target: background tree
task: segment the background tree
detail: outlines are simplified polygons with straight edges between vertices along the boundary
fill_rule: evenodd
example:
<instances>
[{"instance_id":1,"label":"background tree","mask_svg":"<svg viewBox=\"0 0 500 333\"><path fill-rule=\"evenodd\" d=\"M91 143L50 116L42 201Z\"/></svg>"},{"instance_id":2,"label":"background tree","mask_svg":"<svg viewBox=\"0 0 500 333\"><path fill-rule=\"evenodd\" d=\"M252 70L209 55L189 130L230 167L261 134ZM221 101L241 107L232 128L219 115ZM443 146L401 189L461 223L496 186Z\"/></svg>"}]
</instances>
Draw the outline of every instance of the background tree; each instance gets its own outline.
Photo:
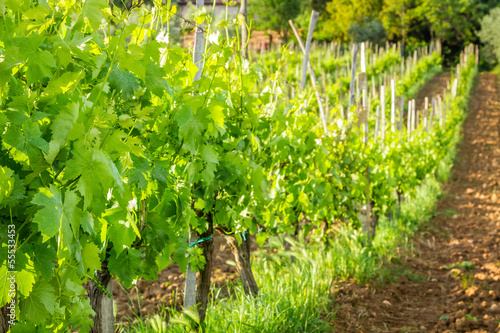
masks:
<instances>
[{"instance_id":1,"label":"background tree","mask_svg":"<svg viewBox=\"0 0 500 333\"><path fill-rule=\"evenodd\" d=\"M500 58L500 32L498 28L500 25L500 7L492 9L489 15L484 16L481 22L481 29L478 34L479 37L484 46L482 54L484 59L491 64L496 64Z\"/></svg>"},{"instance_id":2,"label":"background tree","mask_svg":"<svg viewBox=\"0 0 500 333\"><path fill-rule=\"evenodd\" d=\"M371 18L365 17L363 20L362 25L355 21L348 30L349 35L354 42L359 43L363 42L368 41L379 44L383 43L386 39L387 35L383 25L381 21L375 18Z\"/></svg>"},{"instance_id":3,"label":"background tree","mask_svg":"<svg viewBox=\"0 0 500 333\"><path fill-rule=\"evenodd\" d=\"M490 10L498 5L498 1L490 0L364 0L360 1L346 0L336 0L327 3L323 10L315 37L321 40L333 40L345 42L357 40L365 33L372 33L367 29L362 28L371 20L374 25L377 19L381 22L387 34L387 38L392 41L404 41L409 52L418 46L436 39L440 39L443 45L443 50L447 64L455 63L461 50L468 44L479 42L478 33L482 19ZM364 38L369 38L366 34Z\"/></svg>"},{"instance_id":4,"label":"background tree","mask_svg":"<svg viewBox=\"0 0 500 333\"><path fill-rule=\"evenodd\" d=\"M383 0L363 0L359 1L349 0L338 0L338 1L327 2L325 14L328 18L327 24L319 28L321 37L325 39L329 37L344 42L351 40L351 36L348 34L352 24L357 23L361 26L366 18L372 19L377 18L383 7Z\"/></svg>"},{"instance_id":5,"label":"background tree","mask_svg":"<svg viewBox=\"0 0 500 333\"><path fill-rule=\"evenodd\" d=\"M323 15L326 11L326 5L332 0L301 0L301 11L294 21L297 27L301 29L303 39L305 39L307 35L307 30L308 28L312 10L314 10L320 13L320 15L317 26L323 26L327 24L326 20L328 20L327 15ZM318 30L316 28L313 36L317 39L317 34Z\"/></svg>"},{"instance_id":6,"label":"background tree","mask_svg":"<svg viewBox=\"0 0 500 333\"><path fill-rule=\"evenodd\" d=\"M287 43L290 31L288 20L294 19L301 13L301 0L257 0L253 1L250 1L248 7L249 17L254 18L254 28L257 30L265 30L263 31L272 30L278 32Z\"/></svg>"}]
</instances>

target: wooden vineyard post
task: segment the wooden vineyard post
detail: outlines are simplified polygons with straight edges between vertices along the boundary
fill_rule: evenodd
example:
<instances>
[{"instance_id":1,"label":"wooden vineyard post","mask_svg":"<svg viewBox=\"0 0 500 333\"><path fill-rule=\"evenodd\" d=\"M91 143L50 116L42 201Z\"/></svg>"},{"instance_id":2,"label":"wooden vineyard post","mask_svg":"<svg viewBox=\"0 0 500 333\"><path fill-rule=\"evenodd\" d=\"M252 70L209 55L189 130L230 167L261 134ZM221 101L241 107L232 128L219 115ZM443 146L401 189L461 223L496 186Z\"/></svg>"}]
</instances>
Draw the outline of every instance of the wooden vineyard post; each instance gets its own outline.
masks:
<instances>
[{"instance_id":1,"label":"wooden vineyard post","mask_svg":"<svg viewBox=\"0 0 500 333\"><path fill-rule=\"evenodd\" d=\"M361 116L364 133L364 141L365 147L368 143L368 114L369 108L368 110L367 82L366 65L365 61L365 57L364 42L361 45L361 53L360 55L361 59L360 63L361 71L358 77L358 85L362 94L362 111L361 109L362 114Z\"/></svg>"},{"instance_id":2,"label":"wooden vineyard post","mask_svg":"<svg viewBox=\"0 0 500 333\"><path fill-rule=\"evenodd\" d=\"M362 104L359 114L359 122L363 128L364 136L363 140L365 149L368 144L369 135L368 122L368 112L367 79L364 46L363 42L361 45L360 63L361 71L358 77L358 85L360 92L362 95ZM362 230L366 235L369 243L371 241L375 227L372 218L372 203L369 190L370 184L369 165L366 165L365 174L367 181L365 189L366 203L361 207L359 216L362 226Z\"/></svg>"},{"instance_id":3,"label":"wooden vineyard post","mask_svg":"<svg viewBox=\"0 0 500 333\"><path fill-rule=\"evenodd\" d=\"M308 60L307 64L308 66L311 78L311 82L316 96L320 112L320 116L322 120L324 132L328 135L329 133L327 125L327 117L317 85L317 82L314 70L311 61ZM300 48L305 58L307 53L307 44L305 48L297 30L291 20L288 21L297 39ZM310 44L309 35L310 35L312 39L312 33L319 17L319 13L313 11L311 18L310 30L308 33L308 39ZM302 81L301 83L301 89L304 89L305 85L302 88ZM323 81L325 81L325 77L323 74ZM303 72L303 74L303 80L305 77Z\"/></svg>"},{"instance_id":4,"label":"wooden vineyard post","mask_svg":"<svg viewBox=\"0 0 500 333\"><path fill-rule=\"evenodd\" d=\"M394 134L396 130L396 106L395 85L395 79L391 79L391 133L394 138ZM397 197L397 188L393 188L393 195ZM390 212L389 215L389 219L392 219L392 212Z\"/></svg>"},{"instance_id":5,"label":"wooden vineyard post","mask_svg":"<svg viewBox=\"0 0 500 333\"><path fill-rule=\"evenodd\" d=\"M242 14L244 18L241 28L241 53L243 58L247 59L248 57L248 37L247 16L247 0L241 0L240 7L240 14Z\"/></svg>"},{"instance_id":6,"label":"wooden vineyard post","mask_svg":"<svg viewBox=\"0 0 500 333\"><path fill-rule=\"evenodd\" d=\"M428 97L425 97L424 107L423 120L424 129L427 134L428 132L428 126L429 112Z\"/></svg>"},{"instance_id":7,"label":"wooden vineyard post","mask_svg":"<svg viewBox=\"0 0 500 333\"><path fill-rule=\"evenodd\" d=\"M204 23L201 23L196 29L194 46L193 55L193 61L198 68L194 78L194 82L200 80L203 67L203 58L204 40L204 36L203 29ZM192 270L191 266L189 263L186 273L185 289L184 300L184 307L189 309L196 305L196 272ZM189 236L190 244L194 244L196 242L197 238L196 232L190 226ZM196 4L197 8L202 8L204 5L204 0L196 0Z\"/></svg>"},{"instance_id":8,"label":"wooden vineyard post","mask_svg":"<svg viewBox=\"0 0 500 333\"><path fill-rule=\"evenodd\" d=\"M327 85L326 80L327 82L326 78L326 74L324 70L324 69L321 70L322 82L321 93L324 94L326 94L326 83Z\"/></svg>"},{"instance_id":9,"label":"wooden vineyard post","mask_svg":"<svg viewBox=\"0 0 500 333\"><path fill-rule=\"evenodd\" d=\"M326 119L330 121L331 122L330 116L330 112L329 97L328 93L325 92L325 115Z\"/></svg>"},{"instance_id":10,"label":"wooden vineyard post","mask_svg":"<svg viewBox=\"0 0 500 333\"><path fill-rule=\"evenodd\" d=\"M371 80L371 85L372 97L374 98L378 97L376 95L376 90L375 77L376 76L372 75Z\"/></svg>"},{"instance_id":11,"label":"wooden vineyard post","mask_svg":"<svg viewBox=\"0 0 500 333\"><path fill-rule=\"evenodd\" d=\"M397 98L398 118L399 116L398 123L398 132L399 130L398 137L399 141L403 141L404 118L405 95L404 94L400 96L402 97ZM395 190L396 190L397 202L396 211L396 215L397 217L401 216L401 205L403 201L404 197L403 198L403 193L400 186L397 186Z\"/></svg>"},{"instance_id":12,"label":"wooden vineyard post","mask_svg":"<svg viewBox=\"0 0 500 333\"><path fill-rule=\"evenodd\" d=\"M411 141L412 125L412 121L413 115L412 106L413 104L411 99L408 104L407 124L407 140L410 141Z\"/></svg>"},{"instance_id":13,"label":"wooden vineyard post","mask_svg":"<svg viewBox=\"0 0 500 333\"><path fill-rule=\"evenodd\" d=\"M479 47L476 43L475 48L475 66L478 66L479 64Z\"/></svg>"},{"instance_id":14,"label":"wooden vineyard post","mask_svg":"<svg viewBox=\"0 0 500 333\"><path fill-rule=\"evenodd\" d=\"M439 120L439 125L442 129L444 126L444 119L443 104L443 100L439 94L438 96L438 106L437 111L440 111Z\"/></svg>"},{"instance_id":15,"label":"wooden vineyard post","mask_svg":"<svg viewBox=\"0 0 500 333\"><path fill-rule=\"evenodd\" d=\"M347 116L346 118L349 123L350 120L350 116L349 118L350 110L355 103L355 78L357 66L356 65L358 49L358 45L354 44L353 48L353 52L351 70L350 92L349 95L349 108L347 112Z\"/></svg>"},{"instance_id":16,"label":"wooden vineyard post","mask_svg":"<svg viewBox=\"0 0 500 333\"><path fill-rule=\"evenodd\" d=\"M399 130L403 131L404 122L404 113L405 99L405 95L402 95L401 98L400 102L399 119Z\"/></svg>"},{"instance_id":17,"label":"wooden vineyard post","mask_svg":"<svg viewBox=\"0 0 500 333\"><path fill-rule=\"evenodd\" d=\"M302 67L302 71L301 82L300 86L301 90L305 89L306 80L307 74L307 70L309 62L309 56L311 45L312 37L312 33L315 26L319 17L319 13L314 11L312 11L312 13L309 26L308 35L306 41L305 51L303 64Z\"/></svg>"},{"instance_id":18,"label":"wooden vineyard post","mask_svg":"<svg viewBox=\"0 0 500 333\"><path fill-rule=\"evenodd\" d=\"M385 99L385 87L383 84L380 88L380 92L381 112L381 119L380 123L381 131L381 141L382 149L384 152L385 148Z\"/></svg>"},{"instance_id":19,"label":"wooden vineyard post","mask_svg":"<svg viewBox=\"0 0 500 333\"><path fill-rule=\"evenodd\" d=\"M412 132L415 131L416 131L418 122L418 116L416 108L416 101L414 98L412 101Z\"/></svg>"},{"instance_id":20,"label":"wooden vineyard post","mask_svg":"<svg viewBox=\"0 0 500 333\"><path fill-rule=\"evenodd\" d=\"M431 107L431 111L430 116L429 125L432 130L433 127L433 122L436 110L436 98L434 97L432 98Z\"/></svg>"},{"instance_id":21,"label":"wooden vineyard post","mask_svg":"<svg viewBox=\"0 0 500 333\"><path fill-rule=\"evenodd\" d=\"M418 129L420 125L420 113L419 112L416 108L414 109L415 115L415 125L414 129L415 131L418 130ZM415 105L413 106L415 107Z\"/></svg>"},{"instance_id":22,"label":"wooden vineyard post","mask_svg":"<svg viewBox=\"0 0 500 333\"><path fill-rule=\"evenodd\" d=\"M196 305L196 272L191 269L191 265L189 263L186 273L185 289L184 300L184 307L188 309ZM189 240L190 244L194 244L197 240L196 233L193 229L190 228L189 235Z\"/></svg>"},{"instance_id":23,"label":"wooden vineyard post","mask_svg":"<svg viewBox=\"0 0 500 333\"><path fill-rule=\"evenodd\" d=\"M391 132L393 132L394 133L396 129L396 107L395 88L395 81L393 78L391 81Z\"/></svg>"},{"instance_id":24,"label":"wooden vineyard post","mask_svg":"<svg viewBox=\"0 0 500 333\"><path fill-rule=\"evenodd\" d=\"M449 100L447 99L446 98L443 102L443 111L442 109L443 115L442 114L443 122L443 128L447 129L446 128L446 123L447 111Z\"/></svg>"},{"instance_id":25,"label":"wooden vineyard post","mask_svg":"<svg viewBox=\"0 0 500 333\"><path fill-rule=\"evenodd\" d=\"M378 105L376 109L376 119L374 133L375 142L378 142L378 138L380 125L380 105Z\"/></svg>"}]
</instances>

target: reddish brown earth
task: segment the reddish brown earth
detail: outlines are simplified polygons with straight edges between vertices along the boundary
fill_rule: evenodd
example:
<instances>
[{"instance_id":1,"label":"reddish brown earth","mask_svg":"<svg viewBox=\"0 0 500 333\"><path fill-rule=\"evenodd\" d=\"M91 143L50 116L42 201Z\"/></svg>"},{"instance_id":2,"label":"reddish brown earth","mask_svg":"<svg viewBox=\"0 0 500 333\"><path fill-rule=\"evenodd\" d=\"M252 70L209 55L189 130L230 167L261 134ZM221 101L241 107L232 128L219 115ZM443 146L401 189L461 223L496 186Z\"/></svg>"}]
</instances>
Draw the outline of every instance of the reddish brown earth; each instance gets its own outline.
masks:
<instances>
[{"instance_id":1,"label":"reddish brown earth","mask_svg":"<svg viewBox=\"0 0 500 333\"><path fill-rule=\"evenodd\" d=\"M117 305L117 322L125 322L133 320L138 316L144 317L155 313L162 305L169 306L174 306L179 310L183 302L183 295L185 279L178 265L171 265L161 272L157 281L147 281L142 279L138 281L136 287L124 290L118 285L116 281L113 281L113 298ZM225 239L221 236L215 236L214 241L213 268L211 281L215 288L226 285L228 281L234 281L238 276L237 269L226 262L235 259Z\"/></svg>"},{"instance_id":2,"label":"reddish brown earth","mask_svg":"<svg viewBox=\"0 0 500 333\"><path fill-rule=\"evenodd\" d=\"M445 194L437 205L437 216L421 230L420 234L414 241L414 256L406 259L403 265L413 273L402 276L396 284L360 286L352 282L343 284L338 291L336 304L337 318L335 324L337 332L362 332L366 333L387 332L500 332L500 201L500 92L497 77L492 74L480 74L477 84L469 105L469 115L464 124L463 139L450 180L444 186ZM446 80L442 74L425 86L423 93L442 91Z\"/></svg>"},{"instance_id":3,"label":"reddish brown earth","mask_svg":"<svg viewBox=\"0 0 500 333\"><path fill-rule=\"evenodd\" d=\"M428 97L428 107L431 108L432 98L439 95L442 97L445 89L450 86L450 77L451 77L449 72L443 72L436 75L420 89L415 98L416 102L416 109L421 112L425 106L425 97Z\"/></svg>"}]
</instances>

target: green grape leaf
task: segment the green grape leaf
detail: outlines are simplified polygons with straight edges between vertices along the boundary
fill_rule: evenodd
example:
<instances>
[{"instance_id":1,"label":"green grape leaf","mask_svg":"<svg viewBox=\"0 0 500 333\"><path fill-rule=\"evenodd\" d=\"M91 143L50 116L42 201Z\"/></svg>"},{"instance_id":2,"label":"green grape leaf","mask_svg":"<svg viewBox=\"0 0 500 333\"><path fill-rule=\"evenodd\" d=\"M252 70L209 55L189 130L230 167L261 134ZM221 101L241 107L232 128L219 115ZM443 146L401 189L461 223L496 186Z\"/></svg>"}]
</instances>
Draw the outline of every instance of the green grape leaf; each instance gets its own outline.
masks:
<instances>
[{"instance_id":1,"label":"green grape leaf","mask_svg":"<svg viewBox=\"0 0 500 333\"><path fill-rule=\"evenodd\" d=\"M40 272L43 278L48 281L51 277L55 266L54 262L57 262L56 251L52 248L46 243L45 243L35 245L34 253L37 253L32 258L34 265L35 271Z\"/></svg>"},{"instance_id":2,"label":"green grape leaf","mask_svg":"<svg viewBox=\"0 0 500 333\"><path fill-rule=\"evenodd\" d=\"M77 323L82 326L79 328L74 326L72 330L78 329L78 333L86 333L90 332L92 325L93 327L93 322L92 317L94 317L95 313L92 308L89 301L86 299L80 298L76 298L74 302L70 306L66 307L70 315L69 321L73 323Z\"/></svg>"},{"instance_id":3,"label":"green grape leaf","mask_svg":"<svg viewBox=\"0 0 500 333\"><path fill-rule=\"evenodd\" d=\"M17 322L16 324L12 326L10 331L8 332L11 333L24 333L28 332L31 333L40 333L45 332L39 328L36 327L34 323L29 323Z\"/></svg>"},{"instance_id":4,"label":"green grape leaf","mask_svg":"<svg viewBox=\"0 0 500 333\"><path fill-rule=\"evenodd\" d=\"M44 90L44 94L49 95L55 95L59 94L70 93L74 90L76 86L83 77L83 72L67 72L56 78L50 80L47 86Z\"/></svg>"},{"instance_id":5,"label":"green grape leaf","mask_svg":"<svg viewBox=\"0 0 500 333\"><path fill-rule=\"evenodd\" d=\"M129 44L127 52L122 55L118 61L120 67L132 73L140 79L144 81L146 74L146 70L139 61L143 58L143 51L141 47L134 44Z\"/></svg>"},{"instance_id":6,"label":"green grape leaf","mask_svg":"<svg viewBox=\"0 0 500 333\"><path fill-rule=\"evenodd\" d=\"M40 125L36 122L25 122L22 127L26 138L26 142L40 149L42 152L49 153L49 143L42 138L42 133L40 130ZM43 162L39 165L46 165ZM41 168L45 171L45 166ZM31 161L31 155L30 158Z\"/></svg>"},{"instance_id":7,"label":"green grape leaf","mask_svg":"<svg viewBox=\"0 0 500 333\"><path fill-rule=\"evenodd\" d=\"M191 153L194 155L201 140L201 125L199 121L192 112L191 107L184 107L179 110L175 118L178 123L179 129L179 134L180 138L184 140L184 143Z\"/></svg>"},{"instance_id":8,"label":"green grape leaf","mask_svg":"<svg viewBox=\"0 0 500 333\"><path fill-rule=\"evenodd\" d=\"M126 210L119 207L114 209L107 211L104 216L108 223L107 232L108 237L111 242L113 242L114 248L119 256L123 250L130 247L135 240L137 236L136 231L134 230L135 223L130 217Z\"/></svg>"},{"instance_id":9,"label":"green grape leaf","mask_svg":"<svg viewBox=\"0 0 500 333\"><path fill-rule=\"evenodd\" d=\"M117 91L122 93L123 99L128 99L134 95L134 91L139 88L139 83L136 77L131 73L127 71L123 71L117 68L115 68L110 74L108 79L110 88Z\"/></svg>"},{"instance_id":10,"label":"green grape leaf","mask_svg":"<svg viewBox=\"0 0 500 333\"><path fill-rule=\"evenodd\" d=\"M201 156L205 162L209 163L218 164L218 156L216 152L213 147L214 146L208 145L204 145L202 148L201 152Z\"/></svg>"},{"instance_id":11,"label":"green grape leaf","mask_svg":"<svg viewBox=\"0 0 500 333\"><path fill-rule=\"evenodd\" d=\"M9 295L10 288L12 280L8 279L12 276L16 277L15 276L8 273L8 266L6 261L4 261L0 267L0 306L2 306L8 302L11 298L10 296L14 296L13 295ZM7 251L7 247L2 248L2 250L6 252Z\"/></svg>"},{"instance_id":12,"label":"green grape leaf","mask_svg":"<svg viewBox=\"0 0 500 333\"><path fill-rule=\"evenodd\" d=\"M150 168L150 163L146 158L140 157L134 155L130 155L133 162L133 166L128 173L128 178L129 184L135 184L138 188L142 190L146 190L148 183L148 176Z\"/></svg>"},{"instance_id":13,"label":"green grape leaf","mask_svg":"<svg viewBox=\"0 0 500 333\"><path fill-rule=\"evenodd\" d=\"M42 324L49 316L54 314L57 305L53 286L43 280L35 285L30 295L24 301L20 303L20 319L36 324Z\"/></svg>"},{"instance_id":14,"label":"green grape leaf","mask_svg":"<svg viewBox=\"0 0 500 333\"><path fill-rule=\"evenodd\" d=\"M221 105L213 103L210 107L210 113L208 117L213 120L215 127L220 133L222 136L225 132L225 129L224 124L225 120L225 116L223 112L224 108Z\"/></svg>"},{"instance_id":15,"label":"green grape leaf","mask_svg":"<svg viewBox=\"0 0 500 333\"><path fill-rule=\"evenodd\" d=\"M174 261L174 262L178 264L182 272L185 272L187 268L188 264L188 260L186 256L186 245L179 243L178 243L173 255Z\"/></svg>"},{"instance_id":16,"label":"green grape leaf","mask_svg":"<svg viewBox=\"0 0 500 333\"><path fill-rule=\"evenodd\" d=\"M4 198L9 196L11 192L12 192L14 188L15 179L16 178L12 177L14 173L12 170L7 167L0 166L0 204L1 204Z\"/></svg>"},{"instance_id":17,"label":"green grape leaf","mask_svg":"<svg viewBox=\"0 0 500 333\"><path fill-rule=\"evenodd\" d=\"M28 19L36 21L43 21L50 13L50 11L48 7L44 7L38 6L30 9L24 12L24 14Z\"/></svg>"},{"instance_id":18,"label":"green grape leaf","mask_svg":"<svg viewBox=\"0 0 500 333\"><path fill-rule=\"evenodd\" d=\"M78 118L79 114L79 104L75 103L72 103L60 109L58 113L55 117L53 123L51 127L52 135L52 139L58 142L63 143L65 142L68 135L71 131Z\"/></svg>"},{"instance_id":19,"label":"green grape leaf","mask_svg":"<svg viewBox=\"0 0 500 333\"><path fill-rule=\"evenodd\" d=\"M147 88L152 92L159 97L162 97L165 87L167 83L166 79L163 77L165 76L164 69L160 67L152 62L150 62L146 68L145 77L144 81Z\"/></svg>"},{"instance_id":20,"label":"green grape leaf","mask_svg":"<svg viewBox=\"0 0 500 333\"><path fill-rule=\"evenodd\" d=\"M130 248L117 255L113 255L108 259L109 261L108 266L110 273L116 275L124 284L127 289L132 287L133 280L137 278L137 274L140 272L142 265L141 252L135 249Z\"/></svg>"},{"instance_id":21,"label":"green grape leaf","mask_svg":"<svg viewBox=\"0 0 500 333\"><path fill-rule=\"evenodd\" d=\"M35 283L35 278L34 274L26 270L22 270L16 273L16 281L19 293L24 296L27 297L32 292L33 286Z\"/></svg>"},{"instance_id":22,"label":"green grape leaf","mask_svg":"<svg viewBox=\"0 0 500 333\"><path fill-rule=\"evenodd\" d=\"M43 208L38 211L34 216L33 221L38 224L39 229L43 235L44 241L54 236L62 226L62 230L67 230L67 228L70 224L74 223L73 219L77 204L80 199L78 197L74 192L68 190L65 195L65 199L64 204L62 199L60 190L51 184L48 188L40 188L38 193L33 197L32 203L42 206ZM72 237L72 235L64 235L63 238Z\"/></svg>"},{"instance_id":23,"label":"green grape leaf","mask_svg":"<svg viewBox=\"0 0 500 333\"><path fill-rule=\"evenodd\" d=\"M27 64L26 80L28 85L34 84L47 77L53 76L51 75L56 66L56 61L53 55L49 51L43 50L35 53L29 57Z\"/></svg>"},{"instance_id":24,"label":"green grape leaf","mask_svg":"<svg viewBox=\"0 0 500 333\"><path fill-rule=\"evenodd\" d=\"M208 163L205 168L202 172L201 174L203 181L207 183L207 184L212 182L215 177L215 173L217 169L216 165L212 163Z\"/></svg>"},{"instance_id":25,"label":"green grape leaf","mask_svg":"<svg viewBox=\"0 0 500 333\"><path fill-rule=\"evenodd\" d=\"M81 224L83 231L90 235L94 235L95 234L94 225L94 221L93 217L91 213L87 211L86 210L83 214Z\"/></svg>"},{"instance_id":26,"label":"green grape leaf","mask_svg":"<svg viewBox=\"0 0 500 333\"><path fill-rule=\"evenodd\" d=\"M120 174L109 157L105 152L98 150L88 150L79 147L73 151L74 157L67 162L64 178L68 180L81 176L78 181L77 188L84 198L84 209L87 209L95 198L99 198L105 200L103 193L116 186L118 190L123 191L123 183Z\"/></svg>"},{"instance_id":27,"label":"green grape leaf","mask_svg":"<svg viewBox=\"0 0 500 333\"><path fill-rule=\"evenodd\" d=\"M85 268L90 270L91 272L96 271L101 269L100 251L96 244L92 243L87 243L83 249L81 253L82 260Z\"/></svg>"},{"instance_id":28,"label":"green grape leaf","mask_svg":"<svg viewBox=\"0 0 500 333\"><path fill-rule=\"evenodd\" d=\"M93 30L96 30L101 24L102 19L104 19L104 12L101 10L109 6L106 0L86 0L83 7L82 14L82 18L87 18L89 23Z\"/></svg>"},{"instance_id":29,"label":"green grape leaf","mask_svg":"<svg viewBox=\"0 0 500 333\"><path fill-rule=\"evenodd\" d=\"M171 246L166 246L161 253L159 253L155 260L157 267L158 265L158 270L161 271L163 270L171 264L172 260L171 261L171 257L173 250L172 248L171 250Z\"/></svg>"},{"instance_id":30,"label":"green grape leaf","mask_svg":"<svg viewBox=\"0 0 500 333\"><path fill-rule=\"evenodd\" d=\"M69 134L77 121L79 113L79 104L75 103L72 103L60 109L59 113L55 116L53 122L51 126L52 135L52 139L49 143L49 152L45 155L45 159L47 163L52 164L57 155L63 147Z\"/></svg>"}]
</instances>

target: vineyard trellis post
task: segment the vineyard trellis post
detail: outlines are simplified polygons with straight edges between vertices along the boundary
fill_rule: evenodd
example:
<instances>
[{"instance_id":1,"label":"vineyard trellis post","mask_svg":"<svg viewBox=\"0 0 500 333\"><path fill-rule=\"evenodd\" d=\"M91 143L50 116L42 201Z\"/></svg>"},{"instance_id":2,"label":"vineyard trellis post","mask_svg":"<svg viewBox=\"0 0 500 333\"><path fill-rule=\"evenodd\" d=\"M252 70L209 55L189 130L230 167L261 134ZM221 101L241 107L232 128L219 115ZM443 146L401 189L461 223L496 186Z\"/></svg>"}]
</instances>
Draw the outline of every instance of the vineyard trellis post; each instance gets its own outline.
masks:
<instances>
[{"instance_id":1,"label":"vineyard trellis post","mask_svg":"<svg viewBox=\"0 0 500 333\"><path fill-rule=\"evenodd\" d=\"M323 124L324 131L327 135L329 134L327 124L327 118L325 109L324 109L320 93L318 90L316 76L312 64L310 60L308 60L307 64L310 72L311 80L312 85L315 92L316 97L320 112L320 116L322 120ZM297 29L291 20L288 21L297 39L300 49L306 58L306 54L307 46L305 48ZM319 15L317 12L313 11L311 19L310 29L313 22L313 17L315 13ZM312 28L313 30L316 24L315 22ZM310 30L310 35L312 35L312 30ZM316 22L318 18L316 16Z\"/></svg>"},{"instance_id":2,"label":"vineyard trellis post","mask_svg":"<svg viewBox=\"0 0 500 333\"><path fill-rule=\"evenodd\" d=\"M429 121L428 122L429 116L429 104L428 97L425 97L424 107L423 120L423 124L425 132L428 133Z\"/></svg>"},{"instance_id":3,"label":"vineyard trellis post","mask_svg":"<svg viewBox=\"0 0 500 333\"><path fill-rule=\"evenodd\" d=\"M350 114L352 106L355 105L355 77L357 68L356 63L357 61L358 45L356 44L353 45L353 50L351 70L350 90L349 93L349 108L347 112L347 116L346 118L348 123L350 120Z\"/></svg>"},{"instance_id":4,"label":"vineyard trellis post","mask_svg":"<svg viewBox=\"0 0 500 333\"><path fill-rule=\"evenodd\" d=\"M362 126L364 134L363 136L364 148L365 150L368 145L369 134L368 121L369 110L368 107L368 100L367 91L368 91L367 80L365 50L363 42L361 45L360 62L360 72L358 76L358 86L362 97L361 110L359 110L359 122ZM365 171L366 182L365 189L365 203L360 208L360 218L363 232L367 235L368 242L370 242L372 237L375 225L372 214L373 203L370 196L370 179L369 164L367 164ZM357 49L357 45L355 45L355 49Z\"/></svg>"},{"instance_id":5,"label":"vineyard trellis post","mask_svg":"<svg viewBox=\"0 0 500 333\"><path fill-rule=\"evenodd\" d=\"M429 125L431 129L433 128L433 124L434 118L435 117L437 108L436 103L436 97L432 97L431 104L432 109L431 110L430 116Z\"/></svg>"},{"instance_id":6,"label":"vineyard trellis post","mask_svg":"<svg viewBox=\"0 0 500 333\"><path fill-rule=\"evenodd\" d=\"M243 58L247 59L248 57L248 36L249 34L247 24L247 0L241 0L240 9L240 13L243 17L242 23L241 26L241 53Z\"/></svg>"},{"instance_id":7,"label":"vineyard trellis post","mask_svg":"<svg viewBox=\"0 0 500 333\"><path fill-rule=\"evenodd\" d=\"M197 81L201 79L201 77L203 66L204 33L203 30L204 23L200 23L196 28L195 39L193 51L193 62L198 68L193 81ZM184 307L188 309L196 305L196 272L192 270L191 266L189 263L186 273L185 291L184 300ZM189 236L189 240L190 244L194 244L197 239L196 231L190 227ZM196 0L196 4L197 8L202 8L204 5L204 0Z\"/></svg>"},{"instance_id":8,"label":"vineyard trellis post","mask_svg":"<svg viewBox=\"0 0 500 333\"><path fill-rule=\"evenodd\" d=\"M404 127L404 112L405 100L405 96L404 93L401 97L400 103L399 118L399 127L400 131L402 131Z\"/></svg>"},{"instance_id":9,"label":"vineyard trellis post","mask_svg":"<svg viewBox=\"0 0 500 333\"><path fill-rule=\"evenodd\" d=\"M306 41L305 51L303 64L302 67L302 71L301 82L300 86L301 90L304 90L305 88L307 74L307 70L309 61L309 57L312 39L313 31L315 27L319 17L319 13L315 11L312 11L309 27L308 33Z\"/></svg>"},{"instance_id":10,"label":"vineyard trellis post","mask_svg":"<svg viewBox=\"0 0 500 333\"><path fill-rule=\"evenodd\" d=\"M386 114L385 91L385 87L383 84L380 88L380 93L381 113L381 125L380 123L381 131L381 141L382 151L386 150L385 149L385 140Z\"/></svg>"},{"instance_id":11,"label":"vineyard trellis post","mask_svg":"<svg viewBox=\"0 0 500 333\"><path fill-rule=\"evenodd\" d=\"M396 107L395 88L395 80L393 79L391 79L391 132L393 132L394 133L396 129Z\"/></svg>"},{"instance_id":12,"label":"vineyard trellis post","mask_svg":"<svg viewBox=\"0 0 500 333\"><path fill-rule=\"evenodd\" d=\"M412 112L412 100L409 100L408 103L407 123L407 141L409 142L411 139L411 130Z\"/></svg>"}]
</instances>

